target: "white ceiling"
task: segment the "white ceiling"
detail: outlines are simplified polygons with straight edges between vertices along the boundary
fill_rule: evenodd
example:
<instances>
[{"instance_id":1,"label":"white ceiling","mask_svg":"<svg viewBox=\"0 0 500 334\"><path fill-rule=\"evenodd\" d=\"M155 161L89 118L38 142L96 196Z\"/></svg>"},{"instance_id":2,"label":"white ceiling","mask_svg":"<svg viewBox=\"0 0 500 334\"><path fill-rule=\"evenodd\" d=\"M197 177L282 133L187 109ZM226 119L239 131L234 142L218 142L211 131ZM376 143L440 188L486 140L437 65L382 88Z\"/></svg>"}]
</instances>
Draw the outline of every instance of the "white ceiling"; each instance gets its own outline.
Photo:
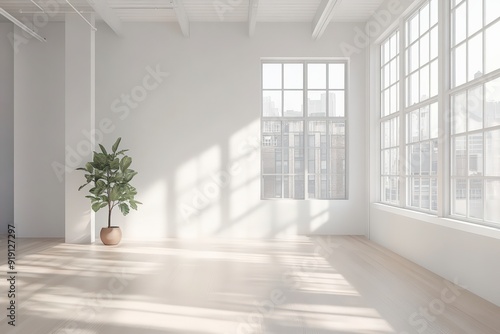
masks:
<instances>
[{"instance_id":1,"label":"white ceiling","mask_svg":"<svg viewBox=\"0 0 500 334\"><path fill-rule=\"evenodd\" d=\"M248 22L250 35L252 35L256 24L260 22L310 22L314 27L313 38L319 38L329 22L366 22L385 0L68 0L79 12L86 13L97 12L97 19L101 18L119 34L120 28L120 22L180 22L184 35L189 36L189 22ZM38 14L47 17L36 4L44 9L52 21L63 21L66 13L74 13L73 9L68 5L67 0L0 0L0 7L28 26L32 25ZM251 8L255 8L253 16L249 15ZM5 21L1 14L0 20ZM57 6L51 5L55 2ZM251 3L256 4L251 7Z\"/></svg>"}]
</instances>

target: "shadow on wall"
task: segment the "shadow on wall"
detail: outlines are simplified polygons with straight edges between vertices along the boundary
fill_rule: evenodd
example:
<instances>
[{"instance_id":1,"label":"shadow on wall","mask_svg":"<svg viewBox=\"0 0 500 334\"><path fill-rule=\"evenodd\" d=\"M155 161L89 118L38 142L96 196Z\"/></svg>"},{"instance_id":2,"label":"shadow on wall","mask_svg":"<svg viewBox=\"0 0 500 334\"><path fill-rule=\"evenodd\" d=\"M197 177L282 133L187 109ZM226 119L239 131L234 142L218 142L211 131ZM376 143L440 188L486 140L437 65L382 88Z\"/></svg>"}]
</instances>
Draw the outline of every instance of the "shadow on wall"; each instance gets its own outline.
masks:
<instances>
[{"instance_id":1,"label":"shadow on wall","mask_svg":"<svg viewBox=\"0 0 500 334\"><path fill-rule=\"evenodd\" d=\"M115 214L114 219L123 228L125 237L133 239L171 237L191 238L215 236L219 237L256 238L266 237L271 238L280 236L314 232L330 220L329 201L283 201L261 200L260 171L260 120L254 120L236 132L223 137L228 139L209 146L203 138L207 138L209 131L204 134L197 134L197 143L206 147L201 149L199 153L188 155L184 144L179 137L179 143L175 143L167 166L160 163L154 164L154 157L144 156L148 163L135 158L133 167L140 172L136 180L140 200L145 204L125 218ZM100 212L96 219L99 230L104 217ZM131 149L132 156L137 150ZM159 175L163 176L158 180Z\"/></svg>"}]
</instances>

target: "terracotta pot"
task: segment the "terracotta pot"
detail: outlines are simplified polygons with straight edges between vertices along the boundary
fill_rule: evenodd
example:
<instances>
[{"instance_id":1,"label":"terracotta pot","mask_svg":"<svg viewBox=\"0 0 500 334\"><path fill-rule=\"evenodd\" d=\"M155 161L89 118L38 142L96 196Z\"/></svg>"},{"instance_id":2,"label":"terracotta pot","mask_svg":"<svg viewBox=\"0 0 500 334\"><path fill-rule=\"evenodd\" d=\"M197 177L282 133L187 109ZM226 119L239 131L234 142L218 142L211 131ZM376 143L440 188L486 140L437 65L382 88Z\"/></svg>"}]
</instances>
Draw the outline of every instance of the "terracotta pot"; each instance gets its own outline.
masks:
<instances>
[{"instance_id":1,"label":"terracotta pot","mask_svg":"<svg viewBox=\"0 0 500 334\"><path fill-rule=\"evenodd\" d=\"M100 234L100 238L104 245L116 245L120 242L122 237L122 233L120 227L116 226L113 226L109 228L106 227L101 229Z\"/></svg>"}]
</instances>

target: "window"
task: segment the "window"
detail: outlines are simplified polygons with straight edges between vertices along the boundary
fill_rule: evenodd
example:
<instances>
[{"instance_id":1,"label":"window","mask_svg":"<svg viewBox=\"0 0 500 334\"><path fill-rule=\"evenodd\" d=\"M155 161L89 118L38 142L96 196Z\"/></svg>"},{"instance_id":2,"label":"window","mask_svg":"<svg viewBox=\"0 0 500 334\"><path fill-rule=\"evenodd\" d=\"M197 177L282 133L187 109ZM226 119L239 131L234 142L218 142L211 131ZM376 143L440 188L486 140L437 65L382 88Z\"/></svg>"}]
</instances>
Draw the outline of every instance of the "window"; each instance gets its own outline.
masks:
<instances>
[{"instance_id":1,"label":"window","mask_svg":"<svg viewBox=\"0 0 500 334\"><path fill-rule=\"evenodd\" d=\"M450 141L451 155L451 215L469 220L488 223L500 223L500 211L497 206L500 201L500 120L499 116L500 104L500 49L498 45L498 37L500 33L500 2L493 0L456 0L451 3L452 26L451 57L453 63L451 74L451 86L455 88L450 95L451 117Z\"/></svg>"},{"instance_id":2,"label":"window","mask_svg":"<svg viewBox=\"0 0 500 334\"><path fill-rule=\"evenodd\" d=\"M381 56L380 69L381 88L380 121L381 140L380 147L381 190L380 201L386 203L424 212L437 213L472 222L496 226L500 226L500 138L500 48L497 43L500 32L500 0L449 0L450 8L440 7L450 14L450 36L440 35L438 28L438 0L429 0L419 4L413 12L400 20L399 28L390 34L380 45ZM438 71L443 68L450 68L449 81L439 90ZM439 58L438 51L449 37L450 41L449 57ZM441 156L451 164L438 165L438 156L449 146L449 151ZM438 195L438 174L442 175L440 180L449 185ZM404 45L404 58L399 58L400 45ZM449 197L449 202L437 201Z\"/></svg>"},{"instance_id":3,"label":"window","mask_svg":"<svg viewBox=\"0 0 500 334\"><path fill-rule=\"evenodd\" d=\"M325 62L304 61L300 62L262 62L262 148L261 153L262 199L278 198L297 199L347 199L346 180L346 77L347 66L345 62Z\"/></svg>"},{"instance_id":4,"label":"window","mask_svg":"<svg viewBox=\"0 0 500 334\"><path fill-rule=\"evenodd\" d=\"M380 126L381 134L381 201L387 203L399 205L400 177L399 163L400 159L399 125L400 119L399 115L400 107L400 73L399 31L396 31L382 44L381 49L381 122Z\"/></svg>"},{"instance_id":5,"label":"window","mask_svg":"<svg viewBox=\"0 0 500 334\"><path fill-rule=\"evenodd\" d=\"M500 49L498 46L498 37L500 34L500 2L497 0L451 0L452 33L451 44L452 71L451 86L456 87L479 78L500 68Z\"/></svg>"}]
</instances>

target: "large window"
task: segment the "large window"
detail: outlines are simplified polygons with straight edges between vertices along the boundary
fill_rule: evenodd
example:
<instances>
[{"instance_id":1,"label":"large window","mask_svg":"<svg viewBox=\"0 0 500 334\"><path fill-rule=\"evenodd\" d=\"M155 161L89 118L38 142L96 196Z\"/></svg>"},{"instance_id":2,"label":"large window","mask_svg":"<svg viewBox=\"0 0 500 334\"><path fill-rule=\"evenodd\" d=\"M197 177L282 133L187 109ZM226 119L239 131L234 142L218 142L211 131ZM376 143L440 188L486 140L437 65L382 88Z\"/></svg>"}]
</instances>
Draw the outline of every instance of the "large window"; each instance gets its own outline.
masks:
<instances>
[{"instance_id":1,"label":"large window","mask_svg":"<svg viewBox=\"0 0 500 334\"><path fill-rule=\"evenodd\" d=\"M297 61L292 62L262 62L262 146L261 153L262 199L282 198L295 199L343 199L347 198L346 175L346 76L347 67L345 62L330 62Z\"/></svg>"},{"instance_id":2,"label":"large window","mask_svg":"<svg viewBox=\"0 0 500 334\"><path fill-rule=\"evenodd\" d=\"M449 7L439 5L441 0L420 1L411 14L401 19L399 27L380 43L380 91L381 95L380 114L381 202L425 212L436 213L477 223L500 226L500 123L500 47L497 40L500 35L500 0L445 0ZM439 30L439 10L445 10L450 19L449 36L445 35L446 29ZM450 68L449 75L444 85L438 74L446 68ZM400 56L400 44L404 53L404 58Z\"/></svg>"},{"instance_id":3,"label":"large window","mask_svg":"<svg viewBox=\"0 0 500 334\"><path fill-rule=\"evenodd\" d=\"M498 44L498 36L500 36L500 0L453 0L451 4L451 57L452 61L451 82L452 92L450 101L451 117L450 142L451 154L451 178L450 182L451 202L451 215L485 223L500 223L500 211L498 207L500 200L500 79L498 71L500 67L500 48Z\"/></svg>"}]
</instances>

